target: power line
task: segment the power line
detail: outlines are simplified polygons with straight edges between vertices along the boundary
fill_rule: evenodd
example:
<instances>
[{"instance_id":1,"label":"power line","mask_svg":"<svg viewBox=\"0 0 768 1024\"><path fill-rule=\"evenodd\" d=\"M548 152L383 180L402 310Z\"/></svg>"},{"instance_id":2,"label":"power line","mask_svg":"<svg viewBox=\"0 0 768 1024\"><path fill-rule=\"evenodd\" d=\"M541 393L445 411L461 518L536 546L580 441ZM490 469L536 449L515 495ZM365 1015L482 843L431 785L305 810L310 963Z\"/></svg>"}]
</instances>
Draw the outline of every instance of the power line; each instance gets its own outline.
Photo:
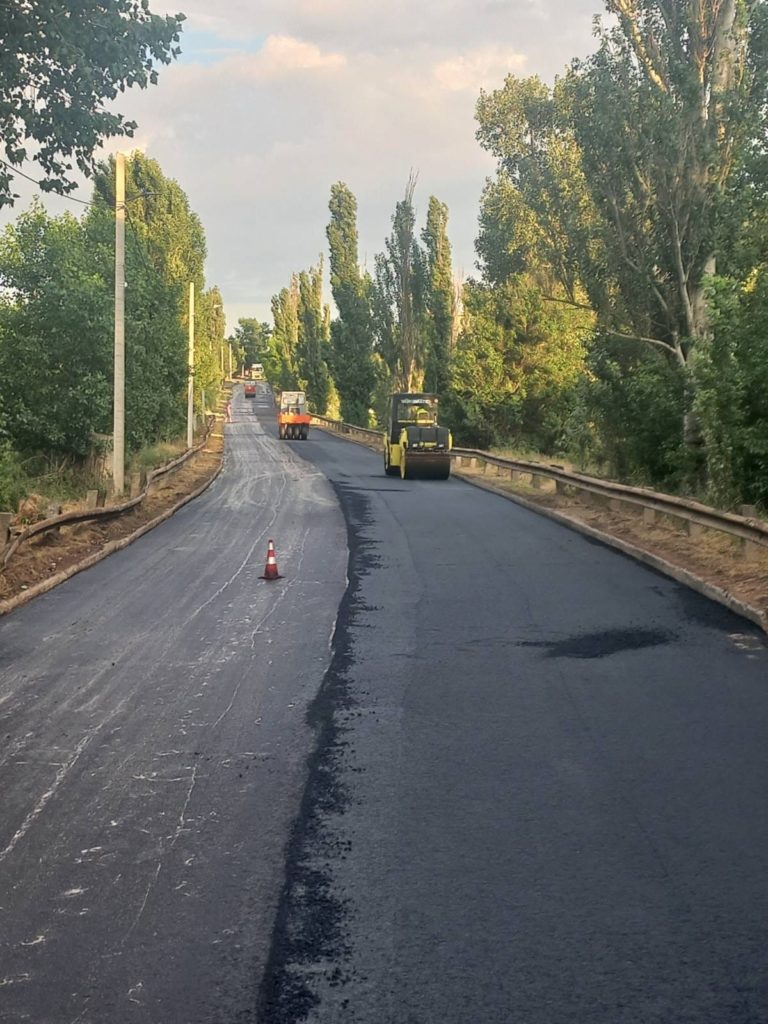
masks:
<instances>
[{"instance_id":1,"label":"power line","mask_svg":"<svg viewBox=\"0 0 768 1024\"><path fill-rule=\"evenodd\" d=\"M86 206L90 206L95 205L91 202L82 200L53 189L44 188L43 183L27 174L0 158L0 165L4 167L14 175L19 176L36 185L44 192L57 195L64 199Z\"/></svg>"}]
</instances>

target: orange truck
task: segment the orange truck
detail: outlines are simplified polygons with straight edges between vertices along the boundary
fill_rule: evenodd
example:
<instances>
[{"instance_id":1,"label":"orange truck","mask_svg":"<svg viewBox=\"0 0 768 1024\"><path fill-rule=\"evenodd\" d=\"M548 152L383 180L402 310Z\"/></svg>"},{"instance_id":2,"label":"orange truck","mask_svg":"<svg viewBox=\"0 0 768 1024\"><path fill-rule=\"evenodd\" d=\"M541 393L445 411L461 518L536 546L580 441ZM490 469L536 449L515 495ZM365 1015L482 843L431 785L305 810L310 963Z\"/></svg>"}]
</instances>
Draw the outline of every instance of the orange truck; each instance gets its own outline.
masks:
<instances>
[{"instance_id":1,"label":"orange truck","mask_svg":"<svg viewBox=\"0 0 768 1024\"><path fill-rule=\"evenodd\" d=\"M280 439L299 440L304 440L308 438L311 416L307 410L305 393L301 391L283 391L278 395L277 410L278 435Z\"/></svg>"}]
</instances>

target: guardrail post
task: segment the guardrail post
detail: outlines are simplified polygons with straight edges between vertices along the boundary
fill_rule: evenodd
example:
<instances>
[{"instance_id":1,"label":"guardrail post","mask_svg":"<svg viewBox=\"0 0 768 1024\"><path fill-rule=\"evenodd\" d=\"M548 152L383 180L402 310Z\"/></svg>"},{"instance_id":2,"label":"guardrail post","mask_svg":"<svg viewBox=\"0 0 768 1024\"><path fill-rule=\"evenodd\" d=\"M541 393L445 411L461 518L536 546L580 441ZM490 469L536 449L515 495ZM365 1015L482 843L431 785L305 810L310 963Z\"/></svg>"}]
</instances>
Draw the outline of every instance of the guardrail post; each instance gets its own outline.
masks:
<instances>
[{"instance_id":1,"label":"guardrail post","mask_svg":"<svg viewBox=\"0 0 768 1024\"><path fill-rule=\"evenodd\" d=\"M489 462L485 462L483 470L484 474L488 476L498 476L498 469L496 465Z\"/></svg>"},{"instance_id":2,"label":"guardrail post","mask_svg":"<svg viewBox=\"0 0 768 1024\"><path fill-rule=\"evenodd\" d=\"M687 523L687 528L688 536L692 539L697 539L704 535L705 527L698 523L688 520Z\"/></svg>"},{"instance_id":3,"label":"guardrail post","mask_svg":"<svg viewBox=\"0 0 768 1024\"><path fill-rule=\"evenodd\" d=\"M742 556L746 561L755 561L759 559L767 553L766 547L747 538L742 538L740 547Z\"/></svg>"},{"instance_id":4,"label":"guardrail post","mask_svg":"<svg viewBox=\"0 0 768 1024\"><path fill-rule=\"evenodd\" d=\"M535 473L531 473L531 480L533 488L539 490L543 490L546 488L546 484L547 478Z\"/></svg>"},{"instance_id":5,"label":"guardrail post","mask_svg":"<svg viewBox=\"0 0 768 1024\"><path fill-rule=\"evenodd\" d=\"M131 498L137 497L141 491L142 487L141 474L139 471L130 473L129 482L129 493Z\"/></svg>"},{"instance_id":6,"label":"guardrail post","mask_svg":"<svg viewBox=\"0 0 768 1024\"><path fill-rule=\"evenodd\" d=\"M643 507L643 521L644 525L650 526L655 524L656 520L656 510L652 508L648 507Z\"/></svg>"},{"instance_id":7,"label":"guardrail post","mask_svg":"<svg viewBox=\"0 0 768 1024\"><path fill-rule=\"evenodd\" d=\"M99 492L98 489L87 490L85 506L87 510L92 510L98 507Z\"/></svg>"}]
</instances>

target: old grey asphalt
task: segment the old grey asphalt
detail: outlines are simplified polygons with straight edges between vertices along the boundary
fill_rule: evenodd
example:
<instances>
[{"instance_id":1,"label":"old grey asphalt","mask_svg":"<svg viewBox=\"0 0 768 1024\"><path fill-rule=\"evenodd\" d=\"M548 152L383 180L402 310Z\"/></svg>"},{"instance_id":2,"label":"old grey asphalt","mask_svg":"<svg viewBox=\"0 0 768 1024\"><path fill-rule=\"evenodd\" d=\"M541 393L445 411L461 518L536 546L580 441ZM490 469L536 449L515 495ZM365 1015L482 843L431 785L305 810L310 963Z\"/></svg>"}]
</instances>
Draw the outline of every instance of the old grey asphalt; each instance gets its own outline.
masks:
<instances>
[{"instance_id":1,"label":"old grey asphalt","mask_svg":"<svg viewBox=\"0 0 768 1024\"><path fill-rule=\"evenodd\" d=\"M204 495L139 541L0 622L0 1018L6 1024L226 1024L254 1004L283 878L285 838L298 811L313 734L304 717L328 667L332 632L346 581L346 529L332 490L321 473L267 434L239 389L235 397L224 471ZM274 538L283 581L262 582L268 538Z\"/></svg>"},{"instance_id":2,"label":"old grey asphalt","mask_svg":"<svg viewBox=\"0 0 768 1024\"><path fill-rule=\"evenodd\" d=\"M594 542L502 499L455 480L444 483L386 478L375 453L315 431L310 441L292 447L333 482L350 525L351 583L339 620L335 661L311 713L321 735L289 855L288 882L260 995L259 1024L762 1024L768 1021L768 742L768 659L762 636L747 623L671 581Z\"/></svg>"}]
</instances>

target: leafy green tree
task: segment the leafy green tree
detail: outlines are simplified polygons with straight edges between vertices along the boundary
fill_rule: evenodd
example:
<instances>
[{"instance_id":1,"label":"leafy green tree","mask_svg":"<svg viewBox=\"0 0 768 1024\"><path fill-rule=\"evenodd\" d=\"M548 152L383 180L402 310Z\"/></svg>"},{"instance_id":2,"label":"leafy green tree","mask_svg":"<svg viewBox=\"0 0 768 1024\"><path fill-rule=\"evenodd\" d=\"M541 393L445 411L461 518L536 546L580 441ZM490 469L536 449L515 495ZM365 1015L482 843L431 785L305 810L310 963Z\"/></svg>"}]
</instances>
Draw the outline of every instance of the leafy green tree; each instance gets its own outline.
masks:
<instances>
[{"instance_id":1,"label":"leafy green tree","mask_svg":"<svg viewBox=\"0 0 768 1024\"><path fill-rule=\"evenodd\" d=\"M311 268L308 272L301 272L298 279L299 290L297 315L298 319L298 332L296 354L297 374L306 391L310 409L323 416L326 412L330 397L331 382L327 361L330 350L330 313L322 300L322 281L323 263L321 258L319 266Z\"/></svg>"},{"instance_id":2,"label":"leafy green tree","mask_svg":"<svg viewBox=\"0 0 768 1024\"><path fill-rule=\"evenodd\" d=\"M426 317L425 322L427 336L426 343L424 385L426 390L441 395L445 393L449 378L449 361L454 344L457 315L450 242L447 233L448 207L432 196L429 201L426 225L422 233L426 281L425 294Z\"/></svg>"},{"instance_id":3,"label":"leafy green tree","mask_svg":"<svg viewBox=\"0 0 768 1024\"><path fill-rule=\"evenodd\" d=\"M167 64L181 52L177 44L184 15L161 17L151 13L146 0L80 0L75 4L51 0L3 3L0 15L0 134L6 163L16 167L31 158L44 170L43 190L66 193L76 187L72 178L73 162L85 174L94 173L93 151L109 136L132 136L137 125L109 108L119 93L133 86L144 88L157 81L157 64ZM0 166L0 206L13 203L12 172ZM34 144L28 153L27 140Z\"/></svg>"},{"instance_id":4,"label":"leafy green tree","mask_svg":"<svg viewBox=\"0 0 768 1024\"><path fill-rule=\"evenodd\" d=\"M195 407L202 412L202 393L214 387L216 360L210 351L212 342L206 333L211 320L209 305L221 305L221 297L206 299L204 289L205 235L198 216L191 210L187 196L175 180L167 178L157 162L135 152L126 161L126 358L126 441L129 449L179 434L186 416L186 401L189 283L194 284L196 299L196 358ZM101 163L94 178L94 203L85 217L85 229L108 288L113 280L114 198L114 161ZM223 310L218 310L219 332L223 338Z\"/></svg>"},{"instance_id":5,"label":"leafy green tree","mask_svg":"<svg viewBox=\"0 0 768 1024\"><path fill-rule=\"evenodd\" d=\"M410 174L403 200L398 202L392 220L392 231L385 243L385 253L376 256L375 294L373 298L374 320L378 350L388 366L395 390L404 391L417 391L422 385L426 354L425 312L426 273L423 256L415 233L416 219L413 201L416 183L416 175Z\"/></svg>"},{"instance_id":6,"label":"leafy green tree","mask_svg":"<svg viewBox=\"0 0 768 1024\"><path fill-rule=\"evenodd\" d=\"M299 379L296 356L299 339L299 284L295 274L289 287L281 289L279 293L272 297L271 304L273 319L272 347L274 352L275 377L274 382L280 390L293 390L299 388Z\"/></svg>"},{"instance_id":7,"label":"leafy green tree","mask_svg":"<svg viewBox=\"0 0 768 1024\"><path fill-rule=\"evenodd\" d=\"M451 364L451 378L446 411L460 439L486 445L508 444L553 450L559 443L563 423L548 410L556 409L584 372L586 341L592 327L592 317L582 311L547 302L531 275L518 275L501 285L491 286L472 281L465 285L463 323Z\"/></svg>"},{"instance_id":8,"label":"leafy green tree","mask_svg":"<svg viewBox=\"0 0 768 1024\"><path fill-rule=\"evenodd\" d=\"M6 431L17 451L84 456L90 451L93 431L107 431L111 413L111 373L112 299L80 221L69 215L51 219L37 202L3 231L0 240L0 386Z\"/></svg>"},{"instance_id":9,"label":"leafy green tree","mask_svg":"<svg viewBox=\"0 0 768 1024\"><path fill-rule=\"evenodd\" d=\"M270 345L272 327L266 322L262 322L255 318L239 318L235 333L235 343L242 352L242 363L247 366L260 361L265 367L267 375L270 379L275 375L275 370L270 374L270 363L272 356Z\"/></svg>"},{"instance_id":10,"label":"leafy green tree","mask_svg":"<svg viewBox=\"0 0 768 1024\"><path fill-rule=\"evenodd\" d=\"M585 62L574 62L568 76L551 91L533 78L522 82L510 77L501 91L481 97L478 108L480 142L499 157L502 169L533 216L527 219L527 247L554 271L567 297L574 301L576 286L584 288L604 330L619 338L632 337L658 348L683 367L694 344L709 330L704 281L714 271L722 197L746 140L755 132L766 85L751 56L751 26L761 5L731 0L705 5L681 5L674 0L607 0L607 9L618 17L618 26L600 30L600 50ZM499 200L500 187L488 199Z\"/></svg>"},{"instance_id":11,"label":"leafy green tree","mask_svg":"<svg viewBox=\"0 0 768 1024\"><path fill-rule=\"evenodd\" d=\"M768 354L765 343L768 326L768 263L755 268L745 284L719 277L714 280L711 295L713 318L712 340L700 348L694 366L697 381L696 404L706 438L709 496L719 504L732 508L742 502L768 507Z\"/></svg>"},{"instance_id":12,"label":"leafy green tree","mask_svg":"<svg viewBox=\"0 0 768 1024\"><path fill-rule=\"evenodd\" d=\"M222 297L218 287L214 286L202 293L196 301L195 314L195 386L201 397L205 395L205 405L208 409L213 405L224 376L223 358L224 354L224 341L226 320Z\"/></svg>"},{"instance_id":13,"label":"leafy green tree","mask_svg":"<svg viewBox=\"0 0 768 1024\"><path fill-rule=\"evenodd\" d=\"M331 218L326 230L330 249L330 276L332 293L339 315L331 324L332 353L331 366L334 380L339 393L342 419L348 423L367 425L375 375L372 353L373 343L373 327L371 309L371 295L372 283L368 274L361 273L359 265L357 219L357 202L349 187L340 182L332 186L329 206Z\"/></svg>"}]
</instances>

